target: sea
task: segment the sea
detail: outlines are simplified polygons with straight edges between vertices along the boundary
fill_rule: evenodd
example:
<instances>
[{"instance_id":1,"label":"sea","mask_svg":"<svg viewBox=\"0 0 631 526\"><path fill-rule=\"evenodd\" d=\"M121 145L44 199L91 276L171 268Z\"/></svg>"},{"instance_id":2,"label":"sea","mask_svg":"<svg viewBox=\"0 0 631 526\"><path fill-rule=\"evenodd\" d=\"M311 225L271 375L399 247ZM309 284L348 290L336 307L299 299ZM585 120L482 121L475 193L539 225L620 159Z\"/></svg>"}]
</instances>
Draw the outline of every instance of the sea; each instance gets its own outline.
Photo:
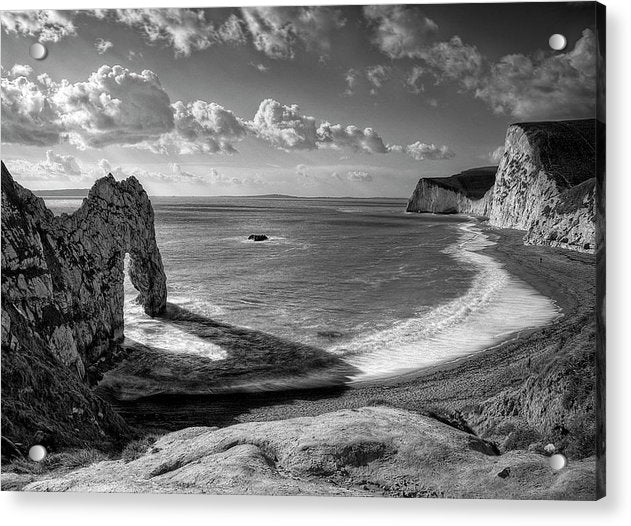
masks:
<instances>
[{"instance_id":1,"label":"sea","mask_svg":"<svg viewBox=\"0 0 631 526\"><path fill-rule=\"evenodd\" d=\"M316 347L340 357L357 371L349 382L375 381L448 362L479 352L515 336L519 331L544 325L561 314L555 303L509 273L497 259L482 250L493 243L477 221L467 217L405 213L405 199L385 199L260 197L153 197L156 235L168 281L168 301L203 317ZM145 314L136 303L132 284L126 279L125 337L148 346L219 360L226 359L225 348ZM81 199L47 198L46 203L54 213L71 212L81 205ZM258 242L247 239L252 234L264 234L270 239Z\"/></svg>"}]
</instances>

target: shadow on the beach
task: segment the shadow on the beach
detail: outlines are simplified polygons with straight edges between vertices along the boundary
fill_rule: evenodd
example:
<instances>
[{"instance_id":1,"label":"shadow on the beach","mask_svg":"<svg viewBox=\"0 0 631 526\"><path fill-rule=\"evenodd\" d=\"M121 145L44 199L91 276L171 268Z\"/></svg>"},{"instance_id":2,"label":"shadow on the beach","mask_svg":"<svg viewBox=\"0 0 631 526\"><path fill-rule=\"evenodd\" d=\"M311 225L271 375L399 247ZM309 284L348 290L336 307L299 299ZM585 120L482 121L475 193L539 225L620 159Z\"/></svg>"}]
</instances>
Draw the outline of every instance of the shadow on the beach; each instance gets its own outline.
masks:
<instances>
[{"instance_id":1,"label":"shadow on the beach","mask_svg":"<svg viewBox=\"0 0 631 526\"><path fill-rule=\"evenodd\" d=\"M222 348L226 353L226 357L218 360L194 354L175 353L165 348L150 347L128 339L124 343L125 357L115 368L107 372L97 388L100 395L112 403L119 413L131 423L139 426L172 430L193 425L231 425L237 416L253 408L274 405L298 399L316 399L334 397L344 391L349 379L359 371L339 357L319 348L286 340L260 331L226 324L169 303L166 312L160 319L162 323L171 324L181 330Z\"/></svg>"}]
</instances>

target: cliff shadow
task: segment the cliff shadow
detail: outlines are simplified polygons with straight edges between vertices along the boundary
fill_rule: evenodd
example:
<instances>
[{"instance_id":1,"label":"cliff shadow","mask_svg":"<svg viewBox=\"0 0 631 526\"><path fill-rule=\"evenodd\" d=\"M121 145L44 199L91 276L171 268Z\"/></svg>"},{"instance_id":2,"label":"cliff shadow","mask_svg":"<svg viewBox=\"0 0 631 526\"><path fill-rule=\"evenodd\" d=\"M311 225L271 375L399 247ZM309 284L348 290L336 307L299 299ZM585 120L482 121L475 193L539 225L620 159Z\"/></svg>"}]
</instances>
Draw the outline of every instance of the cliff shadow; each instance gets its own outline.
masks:
<instances>
[{"instance_id":1,"label":"cliff shadow","mask_svg":"<svg viewBox=\"0 0 631 526\"><path fill-rule=\"evenodd\" d=\"M168 303L166 310L158 319L162 323L170 325L191 336L191 346L195 340L218 347L224 355L220 358L212 358L191 352L175 352L165 347L148 346L127 338L123 344L124 357L118 365L106 373L97 388L97 392L111 403L124 418L136 425L166 429L175 429L192 425L228 425L234 422L236 416L252 408L283 403L299 398L314 399L337 396L347 388L345 384L359 371L339 357L319 348L286 340L260 331L223 323Z\"/></svg>"}]
</instances>

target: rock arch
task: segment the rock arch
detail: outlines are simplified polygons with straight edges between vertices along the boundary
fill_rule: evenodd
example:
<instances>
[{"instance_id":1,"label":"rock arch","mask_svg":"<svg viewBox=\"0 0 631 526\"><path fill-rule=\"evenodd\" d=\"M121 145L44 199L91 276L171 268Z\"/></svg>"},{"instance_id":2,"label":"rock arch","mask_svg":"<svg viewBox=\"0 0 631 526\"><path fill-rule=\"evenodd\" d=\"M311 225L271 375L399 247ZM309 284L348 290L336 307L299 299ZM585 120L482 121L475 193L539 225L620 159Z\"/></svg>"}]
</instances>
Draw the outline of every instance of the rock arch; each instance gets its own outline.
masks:
<instances>
[{"instance_id":1,"label":"rock arch","mask_svg":"<svg viewBox=\"0 0 631 526\"><path fill-rule=\"evenodd\" d=\"M166 278L155 236L153 211L150 200L138 180L132 177L117 182L111 174L97 181L79 209L72 214L54 215L39 198L13 180L6 167L2 163L2 268L3 318L6 305L12 305L10 322L24 324L44 340L52 354L66 366L74 365L82 379L87 368L101 358L123 337L124 279L124 256L129 252L131 261L129 272L132 282L139 293L138 300L148 315L157 316L164 311L166 304Z\"/></svg>"}]
</instances>

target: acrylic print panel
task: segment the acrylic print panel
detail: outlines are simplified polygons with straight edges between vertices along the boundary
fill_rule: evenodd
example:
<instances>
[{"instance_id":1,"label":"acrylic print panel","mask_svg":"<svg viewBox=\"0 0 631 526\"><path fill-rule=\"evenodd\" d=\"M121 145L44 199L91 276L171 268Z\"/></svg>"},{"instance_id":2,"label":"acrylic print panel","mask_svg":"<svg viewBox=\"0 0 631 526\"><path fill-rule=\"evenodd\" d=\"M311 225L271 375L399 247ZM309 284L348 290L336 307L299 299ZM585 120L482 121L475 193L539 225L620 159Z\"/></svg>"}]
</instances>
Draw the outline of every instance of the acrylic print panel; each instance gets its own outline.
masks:
<instances>
[{"instance_id":1,"label":"acrylic print panel","mask_svg":"<svg viewBox=\"0 0 631 526\"><path fill-rule=\"evenodd\" d=\"M546 3L146 9L2 12L2 490L591 500L604 495L604 7L592 2Z\"/></svg>"}]
</instances>

